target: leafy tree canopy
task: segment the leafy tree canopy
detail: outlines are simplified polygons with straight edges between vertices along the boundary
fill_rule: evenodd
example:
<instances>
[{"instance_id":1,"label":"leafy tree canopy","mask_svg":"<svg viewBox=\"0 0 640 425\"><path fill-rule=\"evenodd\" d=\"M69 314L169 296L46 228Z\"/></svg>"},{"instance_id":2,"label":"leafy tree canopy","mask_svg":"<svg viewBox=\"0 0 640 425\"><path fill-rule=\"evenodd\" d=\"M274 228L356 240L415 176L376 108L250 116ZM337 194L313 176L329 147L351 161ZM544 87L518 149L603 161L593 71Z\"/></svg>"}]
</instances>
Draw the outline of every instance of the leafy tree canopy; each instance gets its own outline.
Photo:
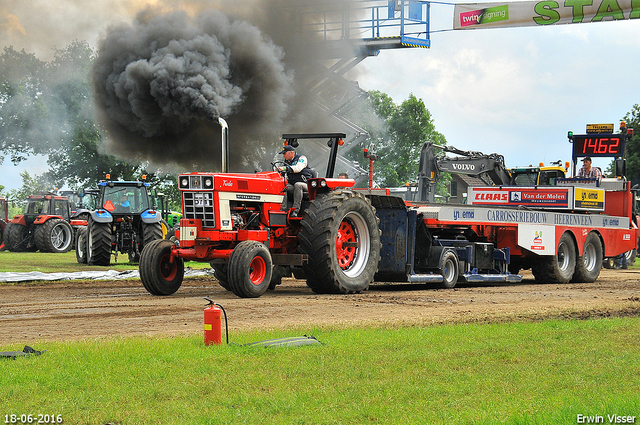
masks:
<instances>
[{"instance_id":1,"label":"leafy tree canopy","mask_svg":"<svg viewBox=\"0 0 640 425\"><path fill-rule=\"evenodd\" d=\"M360 107L356 108L349 118L358 123L370 134L370 139L364 143L370 144L369 149L377 154L379 159L374 163L374 181L382 187L396 187L417 182L420 155L423 144L428 141L438 145L446 145L446 138L435 129L431 114L426 107L423 100L417 98L412 94L406 100L399 104L394 103L388 95L377 91L370 91L368 100ZM444 176L442 185L446 184L449 176Z\"/></svg>"}]
</instances>

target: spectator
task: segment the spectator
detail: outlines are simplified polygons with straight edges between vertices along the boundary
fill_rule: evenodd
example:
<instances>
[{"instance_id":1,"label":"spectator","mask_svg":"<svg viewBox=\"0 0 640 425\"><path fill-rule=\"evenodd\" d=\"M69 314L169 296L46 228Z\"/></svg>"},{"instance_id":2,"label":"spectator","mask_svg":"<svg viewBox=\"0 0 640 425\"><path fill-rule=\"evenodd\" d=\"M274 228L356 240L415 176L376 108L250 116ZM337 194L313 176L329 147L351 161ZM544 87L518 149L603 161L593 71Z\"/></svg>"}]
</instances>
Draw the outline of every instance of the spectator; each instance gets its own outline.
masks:
<instances>
[{"instance_id":1,"label":"spectator","mask_svg":"<svg viewBox=\"0 0 640 425\"><path fill-rule=\"evenodd\" d=\"M592 167L592 161L591 157L587 156L587 157L583 158L583 166L579 169L578 173L578 177L602 179L602 173L598 167Z\"/></svg>"}]
</instances>

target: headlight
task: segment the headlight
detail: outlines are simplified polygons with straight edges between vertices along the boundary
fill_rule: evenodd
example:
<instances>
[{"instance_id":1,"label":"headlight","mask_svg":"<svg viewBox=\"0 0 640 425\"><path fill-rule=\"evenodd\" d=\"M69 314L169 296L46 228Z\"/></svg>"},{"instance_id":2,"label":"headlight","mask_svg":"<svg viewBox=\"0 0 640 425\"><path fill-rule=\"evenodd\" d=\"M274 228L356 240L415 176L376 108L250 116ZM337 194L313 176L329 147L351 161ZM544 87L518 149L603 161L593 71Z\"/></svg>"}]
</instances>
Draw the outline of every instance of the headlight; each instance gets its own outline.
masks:
<instances>
[{"instance_id":1,"label":"headlight","mask_svg":"<svg viewBox=\"0 0 640 425\"><path fill-rule=\"evenodd\" d=\"M316 186L317 188L317 184L318 184L316 180L315 180L311 182L311 186L315 188Z\"/></svg>"},{"instance_id":2,"label":"headlight","mask_svg":"<svg viewBox=\"0 0 640 425\"><path fill-rule=\"evenodd\" d=\"M213 178L211 177L206 177L204 180L204 186L207 188L212 188L213 184Z\"/></svg>"},{"instance_id":3,"label":"headlight","mask_svg":"<svg viewBox=\"0 0 640 425\"><path fill-rule=\"evenodd\" d=\"M185 177L180 180L180 187L184 188L188 188L189 186L189 182L188 178Z\"/></svg>"},{"instance_id":4,"label":"headlight","mask_svg":"<svg viewBox=\"0 0 640 425\"><path fill-rule=\"evenodd\" d=\"M326 187L327 185L327 184L325 180L321 180L320 184L322 187Z\"/></svg>"}]
</instances>

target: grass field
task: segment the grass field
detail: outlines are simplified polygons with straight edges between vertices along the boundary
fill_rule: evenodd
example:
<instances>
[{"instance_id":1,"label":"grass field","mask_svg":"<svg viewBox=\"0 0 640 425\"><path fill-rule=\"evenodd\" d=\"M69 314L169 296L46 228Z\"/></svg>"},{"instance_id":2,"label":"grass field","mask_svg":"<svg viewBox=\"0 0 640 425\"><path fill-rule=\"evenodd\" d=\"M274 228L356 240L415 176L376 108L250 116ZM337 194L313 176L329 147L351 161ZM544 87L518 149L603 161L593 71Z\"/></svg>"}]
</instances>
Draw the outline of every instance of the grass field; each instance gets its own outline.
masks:
<instances>
[{"instance_id":1,"label":"grass field","mask_svg":"<svg viewBox=\"0 0 640 425\"><path fill-rule=\"evenodd\" d=\"M45 342L29 344L38 350L48 350L43 355L0 361L0 423L53 423L52 418L67 424L376 424L565 424L588 423L588 418L605 423L629 416L640 422L640 350L636 339L640 331L640 318L614 318L579 321L546 321L534 323L470 324L396 328L346 328L328 327L231 334L232 345L204 346L202 334L180 337L94 339L77 342ZM69 271L107 269L78 265L74 253L56 254L0 252L0 271ZM264 348L242 346L248 342L306 334L314 335L324 344L304 347ZM0 351L22 350L23 344L0 346ZM107 268L124 269L138 267L121 262ZM209 264L189 263L199 268Z\"/></svg>"},{"instance_id":2,"label":"grass field","mask_svg":"<svg viewBox=\"0 0 640 425\"><path fill-rule=\"evenodd\" d=\"M111 266L90 266L86 264L79 264L76 259L75 251L70 251L66 253L58 254L34 252L16 252L0 251L0 272L22 272L37 271L49 273L58 272L69 272L93 270L138 270L138 263L129 263L127 254L119 254L117 263L111 256ZM187 262L184 266L194 268L210 268L209 263Z\"/></svg>"},{"instance_id":3,"label":"grass field","mask_svg":"<svg viewBox=\"0 0 640 425\"><path fill-rule=\"evenodd\" d=\"M548 321L537 323L479 324L400 328L335 329L323 328L272 333L244 333L230 336L237 345L204 346L202 337L114 339L64 343L44 343L34 348L48 350L41 356L0 361L1 421L8 415L58 415L68 424L354 424L374 423L395 424L578 424L578 416L640 416L640 352L637 345L640 318L586 320L582 321ZM324 345L281 348L246 347L241 344L263 339L299 335L303 332L315 335ZM22 350L17 345L2 350Z\"/></svg>"},{"instance_id":4,"label":"grass field","mask_svg":"<svg viewBox=\"0 0 640 425\"><path fill-rule=\"evenodd\" d=\"M0 251L0 272L27 272L31 271L50 272L70 272L92 270L105 270L109 269L120 270L134 270L138 268L138 264L128 262L128 256L125 254L120 254L116 263L111 256L112 265L108 266L91 266L77 263L74 250L66 253L60 254L33 252L16 252ZM185 266L193 269L210 268L209 263L190 262L186 262ZM640 269L640 260L635 262L631 268L636 269Z\"/></svg>"}]
</instances>

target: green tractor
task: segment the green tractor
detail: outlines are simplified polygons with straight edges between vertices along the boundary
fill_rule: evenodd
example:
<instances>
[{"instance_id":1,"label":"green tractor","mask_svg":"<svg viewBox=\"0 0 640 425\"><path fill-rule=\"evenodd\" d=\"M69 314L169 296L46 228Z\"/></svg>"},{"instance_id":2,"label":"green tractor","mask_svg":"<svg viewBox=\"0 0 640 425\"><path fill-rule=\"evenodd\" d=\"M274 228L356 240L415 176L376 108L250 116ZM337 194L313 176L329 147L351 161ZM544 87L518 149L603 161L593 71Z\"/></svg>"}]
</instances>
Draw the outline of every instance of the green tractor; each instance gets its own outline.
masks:
<instances>
[{"instance_id":1,"label":"green tractor","mask_svg":"<svg viewBox=\"0 0 640 425\"><path fill-rule=\"evenodd\" d=\"M162 220L161 214L150 201L148 190L149 184L141 181L101 181L98 185L99 193L97 197L98 202L95 210L90 211L86 226L78 230L76 240L76 256L78 262L105 266L109 265L112 252L117 262L118 253L127 254L130 262L138 262L143 248L152 241L163 237Z\"/></svg>"}]
</instances>

